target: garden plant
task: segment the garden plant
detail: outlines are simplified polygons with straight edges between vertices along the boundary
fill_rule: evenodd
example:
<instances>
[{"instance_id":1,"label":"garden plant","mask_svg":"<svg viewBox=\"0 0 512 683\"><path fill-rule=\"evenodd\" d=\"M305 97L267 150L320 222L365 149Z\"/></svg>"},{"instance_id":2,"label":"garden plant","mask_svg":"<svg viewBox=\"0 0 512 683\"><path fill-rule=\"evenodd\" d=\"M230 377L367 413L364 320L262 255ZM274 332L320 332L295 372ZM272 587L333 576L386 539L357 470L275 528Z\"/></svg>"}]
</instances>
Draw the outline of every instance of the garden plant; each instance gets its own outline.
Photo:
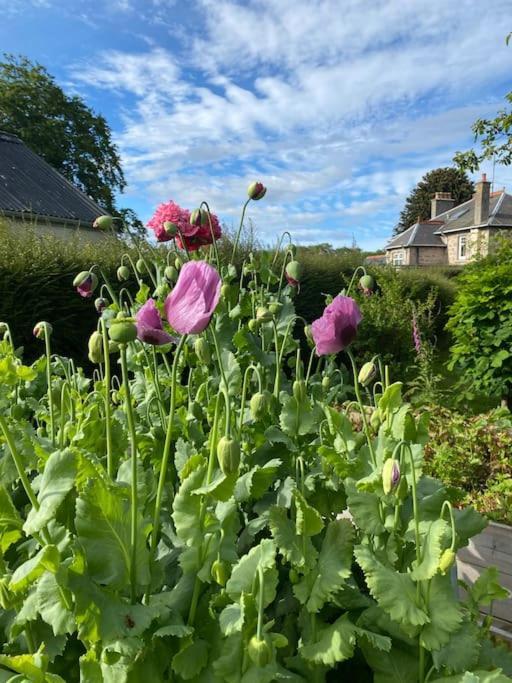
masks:
<instances>
[{"instance_id":1,"label":"garden plant","mask_svg":"<svg viewBox=\"0 0 512 683\"><path fill-rule=\"evenodd\" d=\"M369 298L377 285L370 275L359 271L312 325L295 314L294 300L301 295L302 268L291 245L249 256L238 269L234 264L239 239L234 240L232 258L220 263L215 242L222 230L206 204L190 214L171 202L160 206L150 225L159 240L171 242L166 257L123 259L115 285L94 265L78 274L73 285L98 310L98 325L83 342L96 369L91 377L52 351L52 320L38 322L33 329L44 354L31 365L25 365L6 321L0 344L0 638L0 681L111 683L164 682L376 681L380 683L512 681L512 655L491 641L488 621L479 622L479 606L506 597L493 569L483 573L461 602L452 572L456 551L485 526L485 519L471 508L456 509L444 484L423 474L423 450L428 437L428 414L416 415L402 397L402 384L377 357L355 357L351 350L362 315L352 295L359 286ZM249 204L265 197L263 184L252 183L240 225Z\"/></svg>"}]
</instances>

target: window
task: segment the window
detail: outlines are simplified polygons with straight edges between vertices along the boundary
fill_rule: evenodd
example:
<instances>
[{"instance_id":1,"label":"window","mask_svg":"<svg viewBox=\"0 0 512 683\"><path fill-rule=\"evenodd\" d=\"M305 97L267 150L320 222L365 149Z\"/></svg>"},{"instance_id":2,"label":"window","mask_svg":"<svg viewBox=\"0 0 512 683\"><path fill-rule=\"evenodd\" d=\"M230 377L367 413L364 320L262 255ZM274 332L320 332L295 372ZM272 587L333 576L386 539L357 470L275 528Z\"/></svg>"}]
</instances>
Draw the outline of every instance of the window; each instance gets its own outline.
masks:
<instances>
[{"instance_id":1,"label":"window","mask_svg":"<svg viewBox=\"0 0 512 683\"><path fill-rule=\"evenodd\" d=\"M403 265L404 255L403 251L402 250L393 252L392 257L392 265L398 267Z\"/></svg>"},{"instance_id":2,"label":"window","mask_svg":"<svg viewBox=\"0 0 512 683\"><path fill-rule=\"evenodd\" d=\"M467 257L467 235L461 235L459 236L458 247L458 256L459 260L465 260Z\"/></svg>"}]
</instances>

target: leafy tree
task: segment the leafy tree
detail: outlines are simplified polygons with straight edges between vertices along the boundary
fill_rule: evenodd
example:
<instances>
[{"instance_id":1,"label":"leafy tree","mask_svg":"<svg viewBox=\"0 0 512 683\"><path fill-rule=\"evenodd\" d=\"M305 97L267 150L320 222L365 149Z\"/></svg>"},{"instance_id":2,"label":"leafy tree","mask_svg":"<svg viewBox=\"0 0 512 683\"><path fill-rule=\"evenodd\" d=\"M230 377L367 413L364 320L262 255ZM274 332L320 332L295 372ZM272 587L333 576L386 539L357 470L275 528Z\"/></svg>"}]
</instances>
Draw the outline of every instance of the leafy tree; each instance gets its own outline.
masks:
<instances>
[{"instance_id":1,"label":"leafy tree","mask_svg":"<svg viewBox=\"0 0 512 683\"><path fill-rule=\"evenodd\" d=\"M0 62L0 129L18 136L33 150L70 181L110 213L116 212L115 197L116 190L122 192L126 184L117 148L113 142L110 128L104 116L95 113L79 96L68 96L44 67L23 57L4 55L4 60ZM134 228L139 228L133 220L136 216L131 212L127 217Z\"/></svg>"},{"instance_id":2,"label":"leafy tree","mask_svg":"<svg viewBox=\"0 0 512 683\"><path fill-rule=\"evenodd\" d=\"M419 217L423 220L429 220L431 213L431 206L430 201L436 192L449 192L457 205L466 201L471 198L474 192L474 185L463 170L452 167L443 167L427 172L406 199L404 207L400 215L399 222L395 229L395 234L401 233L415 223Z\"/></svg>"}]
</instances>

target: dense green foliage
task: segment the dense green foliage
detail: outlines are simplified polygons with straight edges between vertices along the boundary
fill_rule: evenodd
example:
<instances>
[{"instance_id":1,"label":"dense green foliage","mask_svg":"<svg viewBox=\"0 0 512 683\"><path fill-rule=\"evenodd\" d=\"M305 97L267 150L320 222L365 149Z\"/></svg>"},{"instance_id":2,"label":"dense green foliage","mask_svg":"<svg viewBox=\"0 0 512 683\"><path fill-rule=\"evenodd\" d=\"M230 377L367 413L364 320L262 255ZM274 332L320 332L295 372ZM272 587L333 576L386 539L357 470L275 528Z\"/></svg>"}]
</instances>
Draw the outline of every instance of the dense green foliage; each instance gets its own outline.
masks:
<instances>
[{"instance_id":1,"label":"dense green foliage","mask_svg":"<svg viewBox=\"0 0 512 683\"><path fill-rule=\"evenodd\" d=\"M423 473L428 418L416 416L402 397L402 384L381 376L371 389L371 405L362 407L356 366L352 382L357 394L348 413L332 408L347 396L338 374L341 358L325 357L322 368L303 379L308 357L298 354L301 339L293 334L295 289L285 285L264 251L245 264L245 280L231 266L220 269L226 287L212 321L200 337L211 353L198 355L197 336L182 337L169 374L168 347L154 349L135 340L112 351L111 364L122 364L122 387L109 382L109 363L102 363L94 382L53 356L50 349L31 366L24 365L5 335L0 345L0 550L0 641L0 675L5 681L26 680L43 683L171 683L268 683L279 680L301 683L341 679L388 682L511 681L512 657L490 642L487 624L478 624L478 604L505 596L492 570L485 573L461 603L449 575L455 552L486 524L473 509L452 509L448 489ZM132 314L145 302L156 278L156 299L160 309L171 285L163 280L163 262L137 269L144 281L126 302ZM101 317L105 344L119 312L118 284L108 291L111 303ZM229 437L236 443L229 453L218 445ZM255 306L268 312L255 325ZM362 431L352 426L357 412Z\"/></svg>"},{"instance_id":2,"label":"dense green foliage","mask_svg":"<svg viewBox=\"0 0 512 683\"><path fill-rule=\"evenodd\" d=\"M395 229L395 233L401 233L415 223L418 219L427 220L431 217L431 200L436 192L449 192L457 205L470 199L474 192L474 184L463 170L451 167L443 167L427 172L406 198L404 209L401 211L399 221Z\"/></svg>"},{"instance_id":3,"label":"dense green foliage","mask_svg":"<svg viewBox=\"0 0 512 683\"><path fill-rule=\"evenodd\" d=\"M508 239L495 254L467 266L457 281L458 289L455 301L450 311L450 318L447 327L453 338L451 349L450 367L457 369L463 374L462 383L467 390L468 398L477 391L498 399L503 398L509 401L512 394L512 248Z\"/></svg>"},{"instance_id":4,"label":"dense green foliage","mask_svg":"<svg viewBox=\"0 0 512 683\"><path fill-rule=\"evenodd\" d=\"M453 488L455 494L462 504L473 504L481 513L494 520L512 525L512 463L510 457L512 450L512 417L507 410L499 409L492 412L470 417L459 413L438 408L432 415L429 432L431 437L425 449L427 473L439 478L448 486Z\"/></svg>"}]
</instances>

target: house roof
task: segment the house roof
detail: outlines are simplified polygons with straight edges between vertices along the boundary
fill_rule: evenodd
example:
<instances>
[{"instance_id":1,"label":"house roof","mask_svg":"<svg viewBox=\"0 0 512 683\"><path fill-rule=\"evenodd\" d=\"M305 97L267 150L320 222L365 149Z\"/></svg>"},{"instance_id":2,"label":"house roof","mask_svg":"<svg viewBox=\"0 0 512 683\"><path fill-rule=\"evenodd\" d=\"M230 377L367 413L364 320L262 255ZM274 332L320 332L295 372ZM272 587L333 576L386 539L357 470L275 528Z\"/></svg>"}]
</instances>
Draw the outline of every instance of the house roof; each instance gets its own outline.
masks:
<instances>
[{"instance_id":1,"label":"house roof","mask_svg":"<svg viewBox=\"0 0 512 683\"><path fill-rule=\"evenodd\" d=\"M435 220L418 222L403 232L391 239L387 244L386 249L391 249L403 247L444 247L446 246L441 238L436 232L442 225L442 221Z\"/></svg>"},{"instance_id":2,"label":"house roof","mask_svg":"<svg viewBox=\"0 0 512 683\"><path fill-rule=\"evenodd\" d=\"M0 131L0 214L35 219L39 216L59 222L80 224L85 227L91 227L95 218L106 213L95 202L78 189L45 161L31 150L16 136Z\"/></svg>"},{"instance_id":3,"label":"house roof","mask_svg":"<svg viewBox=\"0 0 512 683\"><path fill-rule=\"evenodd\" d=\"M442 226L438 229L437 234L442 234L470 228L475 226L474 219L475 197L437 216L436 220L442 220ZM487 222L481 225L495 227L512 227L512 196L503 191L491 193L489 204L489 218Z\"/></svg>"}]
</instances>

